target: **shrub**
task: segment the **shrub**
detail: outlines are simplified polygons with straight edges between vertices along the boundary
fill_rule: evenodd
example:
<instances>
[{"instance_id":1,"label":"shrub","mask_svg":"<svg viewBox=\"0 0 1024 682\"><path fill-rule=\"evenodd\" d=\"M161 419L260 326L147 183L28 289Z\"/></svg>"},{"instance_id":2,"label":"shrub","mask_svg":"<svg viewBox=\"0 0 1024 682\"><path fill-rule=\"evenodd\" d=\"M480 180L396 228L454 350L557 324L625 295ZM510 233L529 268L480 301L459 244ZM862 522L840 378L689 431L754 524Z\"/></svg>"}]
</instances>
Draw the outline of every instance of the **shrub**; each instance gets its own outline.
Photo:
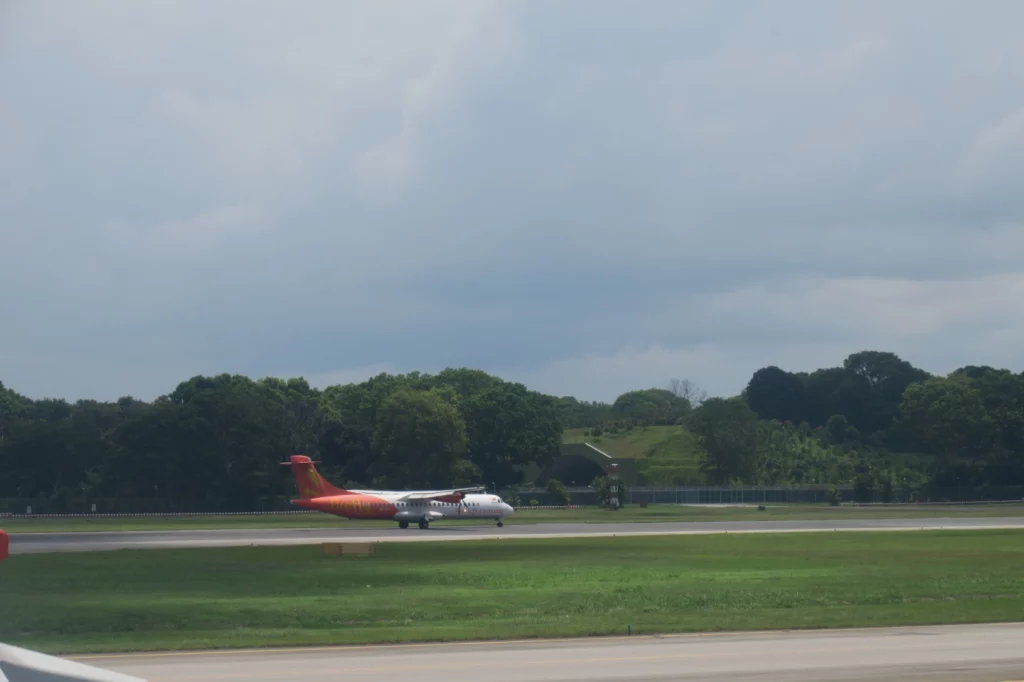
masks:
<instances>
[{"instance_id":1,"label":"shrub","mask_svg":"<svg viewBox=\"0 0 1024 682\"><path fill-rule=\"evenodd\" d=\"M561 506L568 506L570 502L570 497L565 485L560 481L556 479L549 479L547 486L547 490L555 499L557 504Z\"/></svg>"}]
</instances>

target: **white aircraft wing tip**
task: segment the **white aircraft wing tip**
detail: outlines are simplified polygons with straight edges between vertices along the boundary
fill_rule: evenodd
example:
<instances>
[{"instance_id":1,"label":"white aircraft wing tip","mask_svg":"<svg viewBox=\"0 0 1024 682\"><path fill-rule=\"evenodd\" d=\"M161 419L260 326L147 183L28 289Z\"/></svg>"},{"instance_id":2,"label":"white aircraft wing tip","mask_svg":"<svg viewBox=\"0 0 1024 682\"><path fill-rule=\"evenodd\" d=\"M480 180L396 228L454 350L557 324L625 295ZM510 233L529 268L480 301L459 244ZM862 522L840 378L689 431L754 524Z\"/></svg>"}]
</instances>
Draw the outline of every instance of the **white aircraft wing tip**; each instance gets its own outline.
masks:
<instances>
[{"instance_id":1,"label":"white aircraft wing tip","mask_svg":"<svg viewBox=\"0 0 1024 682\"><path fill-rule=\"evenodd\" d=\"M55 682L63 681L72 682L146 682L146 680L25 649L0 643L0 679L9 682L46 679Z\"/></svg>"}]
</instances>

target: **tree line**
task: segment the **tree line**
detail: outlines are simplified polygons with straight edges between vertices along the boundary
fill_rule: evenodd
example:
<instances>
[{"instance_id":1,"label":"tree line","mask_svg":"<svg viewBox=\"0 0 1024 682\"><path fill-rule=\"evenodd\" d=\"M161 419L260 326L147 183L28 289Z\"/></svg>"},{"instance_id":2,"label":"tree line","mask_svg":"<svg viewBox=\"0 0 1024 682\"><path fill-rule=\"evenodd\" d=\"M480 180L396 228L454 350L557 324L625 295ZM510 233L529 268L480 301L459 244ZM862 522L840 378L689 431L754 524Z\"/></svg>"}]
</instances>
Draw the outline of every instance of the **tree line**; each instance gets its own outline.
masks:
<instances>
[{"instance_id":1,"label":"tree line","mask_svg":"<svg viewBox=\"0 0 1024 682\"><path fill-rule=\"evenodd\" d=\"M935 376L890 352L862 351L849 355L840 366L792 373L773 365L757 370L739 396L710 398L690 381L672 380L666 388L629 392L610 404L577 403L565 398L573 424L596 436L646 425L674 423L686 427L698 444L704 483L724 485L777 485L830 484L852 487L858 499L902 499L961 489L980 497L997 488L1024 487L1024 374L986 366L964 366L944 376Z\"/></svg>"},{"instance_id":2,"label":"tree line","mask_svg":"<svg viewBox=\"0 0 1024 682\"><path fill-rule=\"evenodd\" d=\"M549 396L475 369L448 369L436 374L382 374L363 382L315 389L302 379L251 379L241 375L195 376L150 403L126 396L114 402L31 400L0 384L0 499L45 501L49 509L71 508L73 500L145 500L147 509L263 509L294 493L290 472L279 464L291 453L305 453L320 461L324 476L349 487L409 488L483 484L500 488L521 482L524 469L532 464L543 468L559 454L564 428L584 428L593 436L655 426L679 426L697 445L703 482L711 484L852 484L864 495L930 487L1024 485L1024 376L1004 369L970 366L935 377L890 352L864 351L850 355L840 367L792 373L771 365L757 371L739 396L712 397L688 380L671 380L665 387L628 391L609 404Z\"/></svg>"},{"instance_id":3,"label":"tree line","mask_svg":"<svg viewBox=\"0 0 1024 682\"><path fill-rule=\"evenodd\" d=\"M756 371L741 395L744 402L759 418L812 430L825 440L866 455L860 458L862 470L892 461L910 462L914 473L926 476L932 487L1024 486L1024 374L986 366L964 366L944 376L936 376L914 366L891 352L863 351L849 355L841 366L808 372L788 372L773 365ZM874 485L869 472L857 471L861 477Z\"/></svg>"},{"instance_id":4,"label":"tree line","mask_svg":"<svg viewBox=\"0 0 1024 682\"><path fill-rule=\"evenodd\" d=\"M562 428L555 399L477 370L451 369L435 374L380 375L361 383L314 389L304 379L252 379L240 375L198 376L179 384L174 391L149 403L126 397L111 403L83 400L72 404L60 399L30 400L0 385L0 498L39 499L58 507L74 498L160 501L166 508L258 509L294 492L290 470L280 465L290 453L305 453L320 461L323 475L348 487L408 488L479 484L502 486L519 481L521 469L532 461L545 467L560 451Z\"/></svg>"},{"instance_id":5,"label":"tree line","mask_svg":"<svg viewBox=\"0 0 1024 682\"><path fill-rule=\"evenodd\" d=\"M840 366L793 373L772 365L756 371L738 397L712 397L688 380L672 379L666 387L627 392L611 404L559 399L567 426L584 429L594 438L653 425L674 424L685 427L697 444L703 483L723 485L779 485L830 484L852 488L859 499L907 499L964 490L978 498L992 490L1024 487L1024 374L986 366L965 366L945 376L934 376L890 352L862 351L849 355ZM649 471L673 471L659 456L645 463ZM679 483L662 478L658 483Z\"/></svg>"}]
</instances>

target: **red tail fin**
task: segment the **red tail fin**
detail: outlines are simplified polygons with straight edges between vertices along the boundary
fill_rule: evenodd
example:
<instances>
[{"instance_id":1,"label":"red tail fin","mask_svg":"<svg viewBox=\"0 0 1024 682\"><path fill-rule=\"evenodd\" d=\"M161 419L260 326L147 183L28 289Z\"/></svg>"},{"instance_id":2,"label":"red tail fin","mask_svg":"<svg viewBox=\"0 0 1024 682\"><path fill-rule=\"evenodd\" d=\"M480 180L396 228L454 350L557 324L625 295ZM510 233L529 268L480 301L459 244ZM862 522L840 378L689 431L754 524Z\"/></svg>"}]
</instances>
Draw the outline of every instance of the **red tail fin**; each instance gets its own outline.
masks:
<instances>
[{"instance_id":1,"label":"red tail fin","mask_svg":"<svg viewBox=\"0 0 1024 682\"><path fill-rule=\"evenodd\" d=\"M306 499L325 496L345 494L349 492L335 487L320 476L310 458L303 455L290 455L290 463L297 482L300 499Z\"/></svg>"}]
</instances>

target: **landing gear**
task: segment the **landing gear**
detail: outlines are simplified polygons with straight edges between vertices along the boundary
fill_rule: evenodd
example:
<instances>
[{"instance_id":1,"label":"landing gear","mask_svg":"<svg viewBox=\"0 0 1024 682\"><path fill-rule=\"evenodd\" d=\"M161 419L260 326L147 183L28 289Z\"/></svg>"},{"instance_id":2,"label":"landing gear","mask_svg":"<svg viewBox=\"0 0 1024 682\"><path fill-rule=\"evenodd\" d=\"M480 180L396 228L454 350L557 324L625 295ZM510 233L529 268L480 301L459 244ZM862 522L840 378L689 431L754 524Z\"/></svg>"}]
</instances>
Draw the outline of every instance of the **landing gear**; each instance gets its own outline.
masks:
<instances>
[{"instance_id":1,"label":"landing gear","mask_svg":"<svg viewBox=\"0 0 1024 682\"><path fill-rule=\"evenodd\" d=\"M429 525L429 521L426 519L420 519L418 523L420 529L428 529Z\"/></svg>"},{"instance_id":2,"label":"landing gear","mask_svg":"<svg viewBox=\"0 0 1024 682\"><path fill-rule=\"evenodd\" d=\"M408 521L399 521L399 527L402 529L407 529L409 524Z\"/></svg>"},{"instance_id":3,"label":"landing gear","mask_svg":"<svg viewBox=\"0 0 1024 682\"><path fill-rule=\"evenodd\" d=\"M499 519L497 522L497 527L501 528L504 525L502 520Z\"/></svg>"}]
</instances>

